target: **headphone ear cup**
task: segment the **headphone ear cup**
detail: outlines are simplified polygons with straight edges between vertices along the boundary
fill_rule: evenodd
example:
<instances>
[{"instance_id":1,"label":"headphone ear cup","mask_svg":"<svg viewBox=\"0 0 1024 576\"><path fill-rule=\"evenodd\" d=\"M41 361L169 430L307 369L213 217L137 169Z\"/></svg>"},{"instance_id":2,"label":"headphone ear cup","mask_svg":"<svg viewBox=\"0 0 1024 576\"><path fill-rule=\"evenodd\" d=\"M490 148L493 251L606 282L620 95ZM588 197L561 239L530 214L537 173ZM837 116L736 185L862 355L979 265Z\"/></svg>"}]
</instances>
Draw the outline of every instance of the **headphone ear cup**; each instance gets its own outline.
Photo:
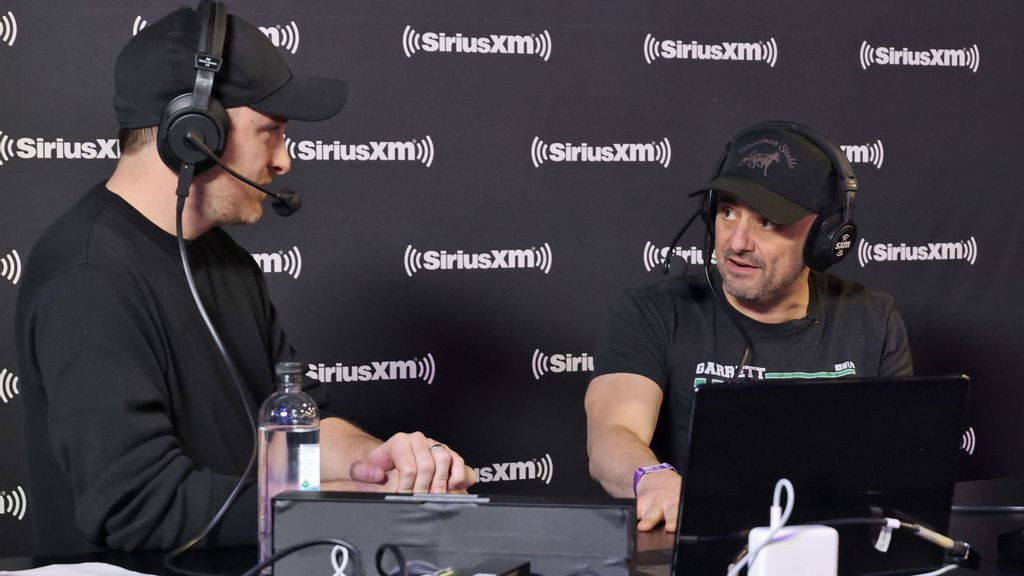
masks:
<instances>
[{"instance_id":1,"label":"headphone ear cup","mask_svg":"<svg viewBox=\"0 0 1024 576\"><path fill-rule=\"evenodd\" d=\"M211 98L208 102L206 111L192 107L193 94L187 93L174 98L165 108L158 131L157 146L160 157L168 167L177 172L183 163L193 164L197 174L207 170L216 164L203 153L190 144L187 138L189 132L197 132L201 134L204 142L218 157L222 154L226 141L229 119L225 110L219 102Z\"/></svg>"},{"instance_id":2,"label":"headphone ear cup","mask_svg":"<svg viewBox=\"0 0 1024 576\"><path fill-rule=\"evenodd\" d=\"M836 211L826 216L820 215L816 218L809 232L804 248L804 261L809 268L819 271L823 271L845 258L852 247L857 235L855 223L843 221L841 211Z\"/></svg>"}]
</instances>

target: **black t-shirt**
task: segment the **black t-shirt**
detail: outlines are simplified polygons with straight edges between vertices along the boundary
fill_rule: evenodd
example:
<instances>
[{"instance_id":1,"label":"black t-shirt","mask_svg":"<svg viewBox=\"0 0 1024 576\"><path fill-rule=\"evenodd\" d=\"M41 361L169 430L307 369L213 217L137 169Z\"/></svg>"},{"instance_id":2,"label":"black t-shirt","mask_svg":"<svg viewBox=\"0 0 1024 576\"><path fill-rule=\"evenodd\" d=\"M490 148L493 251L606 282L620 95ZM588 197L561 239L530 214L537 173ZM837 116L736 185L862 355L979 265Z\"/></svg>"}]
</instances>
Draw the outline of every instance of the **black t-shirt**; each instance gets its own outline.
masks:
<instances>
[{"instance_id":1,"label":"black t-shirt","mask_svg":"<svg viewBox=\"0 0 1024 576\"><path fill-rule=\"evenodd\" d=\"M272 391L274 362L293 358L260 272L252 257L218 227L187 244L197 289L226 347L238 367L246 390L243 402L189 293L175 238L154 225L121 198L99 184L75 204L40 237L28 260L17 306L16 339L24 403L31 506L38 554L79 552L99 547L121 549L170 548L195 535L224 502L249 460L255 435L248 417ZM208 541L219 545L253 543L256 539L256 493L251 481Z\"/></svg>"},{"instance_id":2,"label":"black t-shirt","mask_svg":"<svg viewBox=\"0 0 1024 576\"><path fill-rule=\"evenodd\" d=\"M778 324L766 324L751 319L732 309L753 342L752 354L741 371L737 365L744 351L744 341L738 329L717 301L703 278L690 277L665 281L629 291L611 307L605 333L595 352L595 375L629 373L644 376L656 382L665 394L652 446L658 456L680 467L685 465L693 390L698 386L737 378L760 379L908 375L913 371L905 328L890 296L829 275L812 271L809 278L810 296L807 317ZM720 277L713 274L712 278L721 294Z\"/></svg>"}]
</instances>

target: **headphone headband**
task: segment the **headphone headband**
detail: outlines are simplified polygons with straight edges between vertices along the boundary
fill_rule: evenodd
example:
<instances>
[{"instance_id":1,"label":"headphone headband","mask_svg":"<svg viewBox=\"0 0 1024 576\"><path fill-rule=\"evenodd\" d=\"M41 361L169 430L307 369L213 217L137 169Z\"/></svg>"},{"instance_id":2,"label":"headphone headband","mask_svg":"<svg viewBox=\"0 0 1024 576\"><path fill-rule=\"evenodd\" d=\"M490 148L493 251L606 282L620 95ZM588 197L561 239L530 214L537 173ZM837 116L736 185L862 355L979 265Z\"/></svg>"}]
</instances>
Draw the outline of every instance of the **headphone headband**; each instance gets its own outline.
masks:
<instances>
[{"instance_id":1,"label":"headphone headband","mask_svg":"<svg viewBox=\"0 0 1024 576\"><path fill-rule=\"evenodd\" d=\"M202 0L197 7L201 27L198 44L194 58L196 77L192 92L179 95L169 102L164 111L158 133L158 150L164 163L174 171L178 171L186 164L194 165L197 174L215 165L207 156L190 142L189 138L198 135L209 149L216 155L220 155L226 143L229 119L222 105L212 97L215 76L223 64L223 53L227 30L227 13L223 3L209 0Z\"/></svg>"},{"instance_id":2,"label":"headphone headband","mask_svg":"<svg viewBox=\"0 0 1024 576\"><path fill-rule=\"evenodd\" d=\"M192 107L198 109L206 110L212 94L214 76L221 69L223 49L226 32L226 12L222 3L203 0L198 7L202 24L197 52L195 56L195 66L197 73L193 94Z\"/></svg>"}]
</instances>

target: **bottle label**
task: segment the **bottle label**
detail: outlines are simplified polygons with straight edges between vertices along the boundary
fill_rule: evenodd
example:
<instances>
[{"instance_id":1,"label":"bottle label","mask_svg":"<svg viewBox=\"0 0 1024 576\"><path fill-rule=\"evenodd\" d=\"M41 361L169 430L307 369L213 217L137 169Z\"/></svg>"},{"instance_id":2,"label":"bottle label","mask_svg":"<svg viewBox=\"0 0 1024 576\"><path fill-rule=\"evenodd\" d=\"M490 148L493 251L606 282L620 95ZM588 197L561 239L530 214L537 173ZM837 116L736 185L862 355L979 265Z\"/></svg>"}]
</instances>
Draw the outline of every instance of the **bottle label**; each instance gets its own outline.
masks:
<instances>
[{"instance_id":1,"label":"bottle label","mask_svg":"<svg viewBox=\"0 0 1024 576\"><path fill-rule=\"evenodd\" d=\"M303 444L298 447L298 489L305 491L318 491L320 487L320 451L318 442L317 443Z\"/></svg>"}]
</instances>

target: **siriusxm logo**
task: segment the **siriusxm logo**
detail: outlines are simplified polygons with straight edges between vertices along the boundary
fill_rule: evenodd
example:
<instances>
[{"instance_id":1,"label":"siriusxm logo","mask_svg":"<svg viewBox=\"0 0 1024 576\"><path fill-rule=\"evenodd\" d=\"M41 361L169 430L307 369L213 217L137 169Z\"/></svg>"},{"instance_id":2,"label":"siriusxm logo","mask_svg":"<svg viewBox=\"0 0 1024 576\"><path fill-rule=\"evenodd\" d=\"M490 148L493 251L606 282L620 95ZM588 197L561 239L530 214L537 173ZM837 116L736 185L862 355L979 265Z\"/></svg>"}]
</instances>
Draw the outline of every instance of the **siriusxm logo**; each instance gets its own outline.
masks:
<instances>
[{"instance_id":1,"label":"siriusxm logo","mask_svg":"<svg viewBox=\"0 0 1024 576\"><path fill-rule=\"evenodd\" d=\"M778 47L774 38L770 38L766 41L748 42L725 42L706 44L695 41L686 42L681 40L660 40L647 33L643 43L644 60L649 64L659 59L695 60L706 61L736 61L763 62L771 67L775 66L778 56Z\"/></svg>"},{"instance_id":2,"label":"siriusxm logo","mask_svg":"<svg viewBox=\"0 0 1024 576\"><path fill-rule=\"evenodd\" d=\"M976 446L977 439L973 427L970 427L962 434L961 451L973 456Z\"/></svg>"},{"instance_id":3,"label":"siriusxm logo","mask_svg":"<svg viewBox=\"0 0 1024 576\"><path fill-rule=\"evenodd\" d=\"M575 144L565 142L547 143L535 136L531 145L531 158L534 166L538 168L546 162L567 163L606 163L621 162L644 163L657 163L667 168L671 161L672 150L670 142L666 137L661 140L642 143L615 143L607 145L592 145L587 143Z\"/></svg>"},{"instance_id":4,"label":"siriusxm logo","mask_svg":"<svg viewBox=\"0 0 1024 576\"><path fill-rule=\"evenodd\" d=\"M851 164L870 164L879 169L881 168L884 161L884 147L881 140L876 140L876 142L859 145L840 145L848 160Z\"/></svg>"},{"instance_id":5,"label":"siriusxm logo","mask_svg":"<svg viewBox=\"0 0 1024 576\"><path fill-rule=\"evenodd\" d=\"M862 69L867 70L871 65L890 66L958 67L970 69L973 73L977 73L980 62L980 51L975 43L971 46L957 49L934 49L913 50L906 47L901 48L891 47L874 47L863 40L859 55Z\"/></svg>"},{"instance_id":6,"label":"siriusxm logo","mask_svg":"<svg viewBox=\"0 0 1024 576\"><path fill-rule=\"evenodd\" d=\"M444 250L430 250L423 252L408 244L404 256L404 264L406 272L409 277L422 270L432 271L443 270L483 270L506 269L538 269L548 274L551 268L552 252L549 244L545 243L541 248L492 250L478 253L469 253L459 250L452 252Z\"/></svg>"},{"instance_id":7,"label":"siriusxm logo","mask_svg":"<svg viewBox=\"0 0 1024 576\"><path fill-rule=\"evenodd\" d=\"M13 46L17 37L18 28L17 27L17 22L13 12L9 10L6 14L0 15L0 44L5 44L9 46Z\"/></svg>"},{"instance_id":8,"label":"siriusxm logo","mask_svg":"<svg viewBox=\"0 0 1024 576\"><path fill-rule=\"evenodd\" d=\"M658 247L650 241L646 241L643 253L643 260L645 268L648 272L663 269L665 258L668 256L670 248L666 246L664 247ZM686 248L679 246L672 247L672 254L681 258L688 264L704 265L704 253L703 249L693 246ZM717 264L714 253L712 253L711 260L711 264Z\"/></svg>"},{"instance_id":9,"label":"siriusxm logo","mask_svg":"<svg viewBox=\"0 0 1024 576\"><path fill-rule=\"evenodd\" d=\"M281 48L293 54L296 54L299 46L300 36L298 27L294 21L290 21L287 25L258 26L258 28L271 42L276 47ZM132 29L132 35L135 36L148 25L148 21L141 16L136 16L133 22Z\"/></svg>"},{"instance_id":10,"label":"siriusxm logo","mask_svg":"<svg viewBox=\"0 0 1024 576\"><path fill-rule=\"evenodd\" d=\"M523 461L496 463L478 468L474 468L479 482L483 483L528 480L539 480L549 485L553 476L553 462L549 454L545 454L543 458Z\"/></svg>"},{"instance_id":11,"label":"siriusxm logo","mask_svg":"<svg viewBox=\"0 0 1024 576\"><path fill-rule=\"evenodd\" d=\"M15 490L7 491L0 491L0 516L9 515L18 520L23 520L27 509L27 499L24 491L21 486L16 486Z\"/></svg>"},{"instance_id":12,"label":"siriusxm logo","mask_svg":"<svg viewBox=\"0 0 1024 576\"><path fill-rule=\"evenodd\" d=\"M537 56L546 61L550 59L552 43L548 30L528 35L493 34L481 36L473 36L460 33L451 33L430 31L421 33L407 25L403 31L402 44L405 55L410 58L418 52L438 53L486 54L520 55Z\"/></svg>"},{"instance_id":13,"label":"siriusxm logo","mask_svg":"<svg viewBox=\"0 0 1024 576\"><path fill-rule=\"evenodd\" d=\"M17 250L13 250L0 259L0 277L5 279L16 285L19 281L22 270L22 264Z\"/></svg>"},{"instance_id":14,"label":"siriusxm logo","mask_svg":"<svg viewBox=\"0 0 1024 576\"><path fill-rule=\"evenodd\" d=\"M302 261L301 254L298 248L294 246L286 252L280 250L275 253L252 253L251 255L265 274L278 273L283 273L293 278L298 279L302 268Z\"/></svg>"},{"instance_id":15,"label":"siriusxm logo","mask_svg":"<svg viewBox=\"0 0 1024 576\"><path fill-rule=\"evenodd\" d=\"M965 261L975 265L978 252L977 242L973 236L966 241L952 242L932 242L920 245L881 243L873 244L862 238L858 241L858 259L861 266L876 262L937 261Z\"/></svg>"},{"instance_id":16,"label":"siriusxm logo","mask_svg":"<svg viewBox=\"0 0 1024 576\"><path fill-rule=\"evenodd\" d=\"M0 369L0 400L5 404L13 400L19 393L18 385L19 385L18 377L6 369Z\"/></svg>"},{"instance_id":17,"label":"siriusxm logo","mask_svg":"<svg viewBox=\"0 0 1024 576\"><path fill-rule=\"evenodd\" d=\"M569 373L590 372L594 371L593 357L585 353L580 355L566 354L546 355L538 349L534 350L531 367L534 376L538 381L549 372L554 373Z\"/></svg>"},{"instance_id":18,"label":"siriusxm logo","mask_svg":"<svg viewBox=\"0 0 1024 576\"><path fill-rule=\"evenodd\" d=\"M419 162L430 168L434 158L434 146L431 138L428 134L422 139L415 139L407 141L373 141L365 143L348 144L337 141L330 142L303 140L297 141L287 138L285 143L292 160L303 160L361 162L383 161L388 162Z\"/></svg>"},{"instance_id":19,"label":"siriusxm logo","mask_svg":"<svg viewBox=\"0 0 1024 576\"><path fill-rule=\"evenodd\" d=\"M37 159L83 159L88 160L101 159L117 159L120 155L118 139L100 139L85 141L73 141L62 138L51 140L40 138L23 137L18 139L12 138L0 131L0 167L15 158L32 160Z\"/></svg>"},{"instance_id":20,"label":"siriusxm logo","mask_svg":"<svg viewBox=\"0 0 1024 576\"><path fill-rule=\"evenodd\" d=\"M275 47L282 48L291 53L296 54L298 49L300 38L298 27L294 21L290 21L288 25L258 26L259 30L268 38Z\"/></svg>"},{"instance_id":21,"label":"siriusxm logo","mask_svg":"<svg viewBox=\"0 0 1024 576\"><path fill-rule=\"evenodd\" d=\"M309 364L305 377L324 383L373 382L384 382L408 380L420 380L432 385L436 372L436 365L432 356L429 352L426 356L409 360L395 361L375 361L368 364L358 365L347 365L342 363L328 364Z\"/></svg>"}]
</instances>

